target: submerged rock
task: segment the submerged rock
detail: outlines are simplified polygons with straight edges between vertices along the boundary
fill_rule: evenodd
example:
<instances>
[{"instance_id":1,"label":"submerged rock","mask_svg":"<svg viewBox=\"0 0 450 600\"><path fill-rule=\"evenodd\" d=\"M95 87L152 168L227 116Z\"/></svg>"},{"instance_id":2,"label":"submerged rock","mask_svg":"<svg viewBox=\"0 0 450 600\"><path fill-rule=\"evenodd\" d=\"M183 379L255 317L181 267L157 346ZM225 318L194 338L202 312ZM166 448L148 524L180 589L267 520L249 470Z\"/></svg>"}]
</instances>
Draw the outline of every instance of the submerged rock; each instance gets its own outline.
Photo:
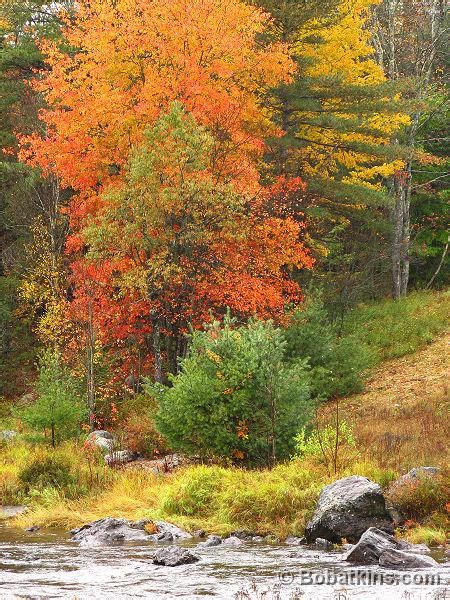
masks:
<instances>
[{"instance_id":1,"label":"submerged rock","mask_svg":"<svg viewBox=\"0 0 450 600\"><path fill-rule=\"evenodd\" d=\"M222 538L219 536L215 535L211 535L203 542L202 542L197 546L200 548L214 547L222 544Z\"/></svg>"},{"instance_id":2,"label":"submerged rock","mask_svg":"<svg viewBox=\"0 0 450 600\"><path fill-rule=\"evenodd\" d=\"M153 563L157 565L168 566L173 567L181 565L195 563L201 559L187 549L177 546L169 546L158 551L153 558Z\"/></svg>"},{"instance_id":3,"label":"submerged rock","mask_svg":"<svg viewBox=\"0 0 450 600\"><path fill-rule=\"evenodd\" d=\"M371 527L375 527L393 533L393 523L392 518L387 509L383 493L379 485L364 477L358 476L350 476L339 480L323 488L318 501L315 513L305 529L305 536L308 542L312 543L318 538L322 538L334 543L340 543L343 538L352 543L356 543L365 531Z\"/></svg>"},{"instance_id":4,"label":"submerged rock","mask_svg":"<svg viewBox=\"0 0 450 600\"><path fill-rule=\"evenodd\" d=\"M406 570L415 569L429 568L438 566L438 564L432 557L394 549L387 549L380 554L379 561L379 565L385 568Z\"/></svg>"},{"instance_id":5,"label":"submerged rock","mask_svg":"<svg viewBox=\"0 0 450 600\"><path fill-rule=\"evenodd\" d=\"M332 549L333 545L333 543L328 540L321 538L316 538L315 543L316 548L324 550L328 550Z\"/></svg>"},{"instance_id":6,"label":"submerged rock","mask_svg":"<svg viewBox=\"0 0 450 600\"><path fill-rule=\"evenodd\" d=\"M231 536L222 540L222 544L228 546L232 546L234 547L239 546L243 544L243 541L239 538L235 536Z\"/></svg>"}]
</instances>

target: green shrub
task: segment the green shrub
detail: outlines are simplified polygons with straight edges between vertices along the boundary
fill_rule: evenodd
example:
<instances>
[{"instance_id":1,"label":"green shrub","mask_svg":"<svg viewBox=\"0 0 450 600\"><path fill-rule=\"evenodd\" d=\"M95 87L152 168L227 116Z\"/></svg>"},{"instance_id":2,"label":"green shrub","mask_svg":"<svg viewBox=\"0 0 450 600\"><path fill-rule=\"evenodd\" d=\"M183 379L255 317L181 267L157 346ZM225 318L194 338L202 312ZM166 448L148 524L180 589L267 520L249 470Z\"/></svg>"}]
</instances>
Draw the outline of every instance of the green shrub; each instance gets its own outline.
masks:
<instances>
[{"instance_id":1,"label":"green shrub","mask_svg":"<svg viewBox=\"0 0 450 600\"><path fill-rule=\"evenodd\" d=\"M285 335L287 342L287 350L286 355L293 360L307 359L311 369L311 392L313 396L323 400L330 398L360 391L363 387L364 373L373 363L373 355L365 343L358 339L354 335L340 336L337 325L331 321L319 295L307 301L304 307L295 313L291 323L285 331Z\"/></svg>"},{"instance_id":2,"label":"green shrub","mask_svg":"<svg viewBox=\"0 0 450 600\"><path fill-rule=\"evenodd\" d=\"M401 512L405 519L415 521L421 521L427 518L433 513L446 514L446 505L450 494L448 474L443 473L432 477L428 476L424 476L399 484L392 486L387 495L388 500Z\"/></svg>"},{"instance_id":3,"label":"green shrub","mask_svg":"<svg viewBox=\"0 0 450 600\"><path fill-rule=\"evenodd\" d=\"M23 485L26 491L28 491L33 488L42 489L48 487L60 488L61 489L67 488L76 482L71 472L70 465L59 458L50 456L43 456L45 457L35 459L31 464L22 469L19 475L19 479Z\"/></svg>"},{"instance_id":4,"label":"green shrub","mask_svg":"<svg viewBox=\"0 0 450 600\"><path fill-rule=\"evenodd\" d=\"M338 462L344 448L346 452L345 458L341 456L341 463L344 459L347 464L357 456L356 447L356 442L351 428L346 421L340 421L338 430L335 425L328 424L324 427L319 426L315 429L303 428L298 432L294 439L295 445L295 458L303 458L309 456L316 457L320 463L324 464L330 474L333 470L336 473L338 469Z\"/></svg>"},{"instance_id":5,"label":"green shrub","mask_svg":"<svg viewBox=\"0 0 450 600\"><path fill-rule=\"evenodd\" d=\"M180 374L171 377L172 387L154 386L148 390L159 395L160 408L157 418L157 426L173 448L194 455L221 457L240 465L266 465L280 459L288 458L293 450L293 437L300 427L309 421L313 407L309 394L309 374L305 361L283 362L286 345L282 331L269 322L253 321L237 329L228 317L223 324L214 323L204 332L194 332L188 357L182 361Z\"/></svg>"}]
</instances>

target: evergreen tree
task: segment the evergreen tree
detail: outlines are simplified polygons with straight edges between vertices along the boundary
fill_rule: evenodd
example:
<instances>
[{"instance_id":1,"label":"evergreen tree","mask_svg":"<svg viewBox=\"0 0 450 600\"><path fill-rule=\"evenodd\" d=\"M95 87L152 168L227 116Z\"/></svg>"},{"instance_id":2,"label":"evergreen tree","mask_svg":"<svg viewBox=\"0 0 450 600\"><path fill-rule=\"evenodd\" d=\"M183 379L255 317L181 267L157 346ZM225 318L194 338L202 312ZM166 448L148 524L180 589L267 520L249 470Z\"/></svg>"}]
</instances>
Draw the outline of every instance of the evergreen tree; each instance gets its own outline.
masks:
<instances>
[{"instance_id":1,"label":"evergreen tree","mask_svg":"<svg viewBox=\"0 0 450 600\"><path fill-rule=\"evenodd\" d=\"M320 262L314 276L319 276L323 283L333 282L329 291L334 303L345 306L365 297L379 294L386 284L389 266L387 248L389 229L386 220L388 197L383 182L402 167L406 150L391 141L398 128L410 122L408 116L402 113L407 105L399 99L400 85L386 81L383 70L373 59L367 26L373 0L341 0L320 14L308 14L306 19L292 20L298 2L282 2L284 10L279 9L269 0L261 2L275 17L274 35L289 42L298 67L294 83L279 87L270 99L275 119L286 135L272 141L271 152L267 157L269 175L284 173L292 177L301 176L308 180L308 189L292 199L297 210L307 214L311 244ZM406 81L402 89L410 89Z\"/></svg>"}]
</instances>

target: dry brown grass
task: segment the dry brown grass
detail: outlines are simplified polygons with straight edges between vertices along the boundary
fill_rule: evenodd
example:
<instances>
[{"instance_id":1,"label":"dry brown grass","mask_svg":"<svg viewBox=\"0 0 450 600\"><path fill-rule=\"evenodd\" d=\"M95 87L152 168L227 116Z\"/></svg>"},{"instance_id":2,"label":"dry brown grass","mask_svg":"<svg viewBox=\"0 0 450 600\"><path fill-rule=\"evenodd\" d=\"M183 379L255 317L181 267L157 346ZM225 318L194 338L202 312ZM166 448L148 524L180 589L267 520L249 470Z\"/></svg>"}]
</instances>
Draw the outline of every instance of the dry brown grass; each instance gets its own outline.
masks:
<instances>
[{"instance_id":1,"label":"dry brown grass","mask_svg":"<svg viewBox=\"0 0 450 600\"><path fill-rule=\"evenodd\" d=\"M367 383L364 393L341 399L339 405L341 418L347 420L353 427L358 446L364 455L384 467L394 468L400 471L419 465L448 465L449 415L448 370L448 347L450 340L450 335L447 334L414 354L387 362L374 371L371 378ZM329 403L322 409L319 419L327 421L333 420L335 412L335 403Z\"/></svg>"}]
</instances>

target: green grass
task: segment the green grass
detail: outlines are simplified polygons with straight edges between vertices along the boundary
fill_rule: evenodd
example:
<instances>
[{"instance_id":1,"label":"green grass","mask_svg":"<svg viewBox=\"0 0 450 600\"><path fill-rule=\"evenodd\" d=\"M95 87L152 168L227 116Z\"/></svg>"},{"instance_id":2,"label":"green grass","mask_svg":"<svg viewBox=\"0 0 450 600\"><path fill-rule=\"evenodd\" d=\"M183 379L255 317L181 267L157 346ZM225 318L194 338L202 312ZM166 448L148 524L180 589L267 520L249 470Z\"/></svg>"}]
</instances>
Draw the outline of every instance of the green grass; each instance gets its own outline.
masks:
<instances>
[{"instance_id":1,"label":"green grass","mask_svg":"<svg viewBox=\"0 0 450 600\"><path fill-rule=\"evenodd\" d=\"M442 292L421 291L412 293L399 301L387 300L367 305L362 305L348 313L345 320L343 330L343 334L353 334L370 348L374 355L375 364L414 352L424 345L432 342L437 336L448 328L450 309L450 294L447 290Z\"/></svg>"}]
</instances>

